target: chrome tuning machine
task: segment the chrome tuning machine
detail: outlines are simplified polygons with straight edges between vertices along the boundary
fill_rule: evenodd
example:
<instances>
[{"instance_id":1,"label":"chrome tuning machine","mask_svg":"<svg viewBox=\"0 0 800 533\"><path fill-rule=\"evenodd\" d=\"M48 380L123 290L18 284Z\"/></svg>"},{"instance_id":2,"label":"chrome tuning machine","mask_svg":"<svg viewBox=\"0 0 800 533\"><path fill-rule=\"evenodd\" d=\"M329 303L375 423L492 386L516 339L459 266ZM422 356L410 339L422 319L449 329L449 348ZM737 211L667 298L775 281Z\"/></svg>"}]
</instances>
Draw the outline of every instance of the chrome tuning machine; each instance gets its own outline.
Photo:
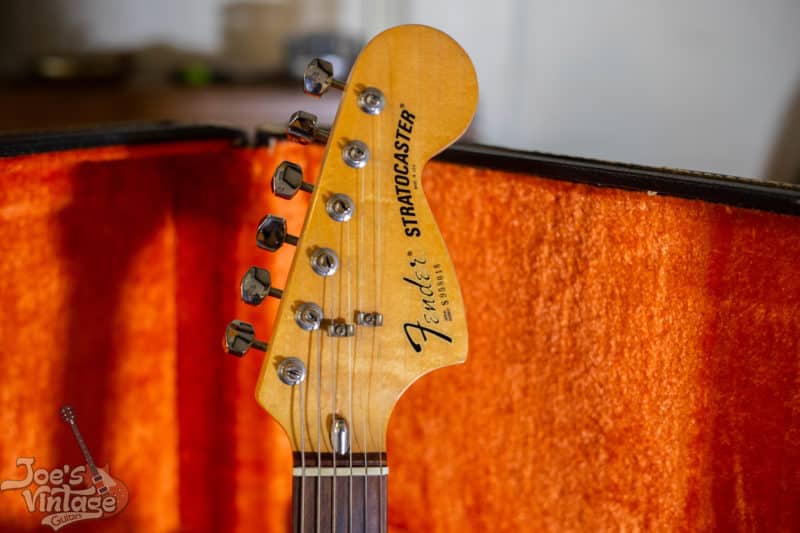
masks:
<instances>
[{"instance_id":1,"label":"chrome tuning machine","mask_svg":"<svg viewBox=\"0 0 800 533\"><path fill-rule=\"evenodd\" d=\"M297 245L298 241L298 237L287 233L286 222L284 218L273 215L266 215L258 225L256 239L257 245L261 248L273 252L277 251L285 242L291 245Z\"/></svg>"},{"instance_id":2,"label":"chrome tuning machine","mask_svg":"<svg viewBox=\"0 0 800 533\"><path fill-rule=\"evenodd\" d=\"M329 131L323 128L318 125L318 116L301 110L293 113L290 117L287 128L287 135L290 140L303 144L309 144L315 141L326 143L329 136Z\"/></svg>"},{"instance_id":3,"label":"chrome tuning machine","mask_svg":"<svg viewBox=\"0 0 800 533\"><path fill-rule=\"evenodd\" d=\"M255 332L253 326L249 323L237 320L233 320L227 327L223 339L223 346L226 352L237 357L242 357L252 348L262 351L267 351L267 343L255 338Z\"/></svg>"},{"instance_id":4,"label":"chrome tuning machine","mask_svg":"<svg viewBox=\"0 0 800 533\"><path fill-rule=\"evenodd\" d=\"M250 305L259 305L268 296L280 299L284 292L271 286L271 277L269 271L252 265L248 270L243 277L240 284L241 298L244 302Z\"/></svg>"},{"instance_id":5,"label":"chrome tuning machine","mask_svg":"<svg viewBox=\"0 0 800 533\"><path fill-rule=\"evenodd\" d=\"M344 89L345 83L333 77L333 67L330 62L320 58L315 58L309 63L304 72L304 93L319 98L331 87L340 90Z\"/></svg>"},{"instance_id":6,"label":"chrome tuning machine","mask_svg":"<svg viewBox=\"0 0 800 533\"><path fill-rule=\"evenodd\" d=\"M309 193L313 192L314 186L310 183L303 181L303 175L301 167L294 163L288 161L284 161L279 164L274 173L272 179L272 192L281 198L288 199L294 198L299 189Z\"/></svg>"}]
</instances>

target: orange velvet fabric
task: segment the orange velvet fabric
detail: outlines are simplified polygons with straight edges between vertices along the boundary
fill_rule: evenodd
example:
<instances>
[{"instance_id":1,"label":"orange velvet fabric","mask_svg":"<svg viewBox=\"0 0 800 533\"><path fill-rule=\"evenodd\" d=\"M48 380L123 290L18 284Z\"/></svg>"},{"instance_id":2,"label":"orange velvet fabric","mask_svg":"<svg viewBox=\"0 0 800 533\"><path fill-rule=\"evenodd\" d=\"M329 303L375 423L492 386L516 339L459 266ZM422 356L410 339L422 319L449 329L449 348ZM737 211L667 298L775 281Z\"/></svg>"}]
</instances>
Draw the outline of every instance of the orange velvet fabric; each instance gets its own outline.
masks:
<instances>
[{"instance_id":1,"label":"orange velvet fabric","mask_svg":"<svg viewBox=\"0 0 800 533\"><path fill-rule=\"evenodd\" d=\"M392 531L685 530L799 530L800 520L800 218L434 162L425 169L425 187L459 274L471 328L468 363L438 371L417 382L400 401L389 426L389 522ZM0 479L17 479L16 456L32 456L45 467L83 462L78 447L57 409L70 402L93 456L129 487L130 504L119 516L69 529L93 531L287 531L289 526L291 456L284 434L253 400L261 360L257 352L237 361L218 347L224 326L234 316L254 323L260 336L268 339L275 303L253 309L238 302L238 278L251 263L268 267L280 288L292 255L288 249L273 256L254 247L254 227L266 211L288 216L290 232L299 232L306 200L282 201L269 194L268 178L280 159L296 161L313 177L318 171L322 149L280 143L273 148L241 149L217 141L91 149L0 159L0 350L3 366L0 382ZM38 531L38 519L28 513L18 492L0 492L0 530Z\"/></svg>"}]
</instances>

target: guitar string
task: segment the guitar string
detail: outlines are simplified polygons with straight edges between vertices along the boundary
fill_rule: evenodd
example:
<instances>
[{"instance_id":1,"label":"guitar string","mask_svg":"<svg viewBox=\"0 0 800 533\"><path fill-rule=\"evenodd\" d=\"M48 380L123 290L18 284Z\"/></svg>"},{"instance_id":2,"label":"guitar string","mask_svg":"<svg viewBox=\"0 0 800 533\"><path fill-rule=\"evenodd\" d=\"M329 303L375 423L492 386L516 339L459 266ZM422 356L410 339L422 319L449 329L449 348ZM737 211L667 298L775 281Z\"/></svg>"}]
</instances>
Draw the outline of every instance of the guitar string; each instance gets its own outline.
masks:
<instances>
[{"instance_id":1,"label":"guitar string","mask_svg":"<svg viewBox=\"0 0 800 533\"><path fill-rule=\"evenodd\" d=\"M310 387L310 378L306 374L306 378L297 384L298 398L299 407L298 420L300 427L300 462L301 466L300 485L300 501L299 505L300 519L300 530L302 533L305 529L304 525L305 519L305 499L306 477L306 468L305 445L306 438L305 434L306 420L307 422L305 397L303 393L304 389ZM310 365L311 352L313 348L313 335L312 333L307 359Z\"/></svg>"},{"instance_id":2,"label":"guitar string","mask_svg":"<svg viewBox=\"0 0 800 533\"><path fill-rule=\"evenodd\" d=\"M373 201L376 224L372 225L376 231L373 235L374 261L376 276L376 286L377 292L375 309L369 312L379 312L380 306L380 263L379 259L380 251L380 180L376 180L375 188L377 201ZM364 405L363 429L364 483L364 526L367 527L368 491L368 450L367 441L368 415L368 402L364 401L367 393L362 386L362 401ZM349 382L348 391L350 420L354 422L352 417L353 407L353 389L352 350L357 357L358 348L350 342L351 353L348 357L348 368ZM353 479L352 446L353 437L349 445L349 487L348 524L352 526L352 483ZM358 259L363 258L365 216L363 208L359 208L358 213L359 226ZM360 198L356 205L363 206L366 199L366 182L363 171L357 171L357 176L360 187ZM362 296L361 294L363 261L357 261L358 274L357 301L358 309L361 309ZM333 527L335 532L335 492L336 462L334 456L332 497L334 510ZM382 532L383 526L382 483L379 483L379 510ZM372 327L372 355L374 360L376 353L376 340L378 336ZM347 293L348 301L347 310L351 312L349 299L352 289L350 282L350 268L347 272L348 280L348 289ZM348 259L350 252L350 237L348 224L347 253ZM334 350L332 350L332 369L335 368ZM343 229L340 235L340 253L342 250L341 243L343 239ZM332 380L334 392L336 386L335 375ZM332 395L332 402L335 407L335 391ZM348 314L344 316L349 318Z\"/></svg>"},{"instance_id":3,"label":"guitar string","mask_svg":"<svg viewBox=\"0 0 800 533\"><path fill-rule=\"evenodd\" d=\"M321 431L321 394L322 372L322 338L321 329L317 329L317 334L317 423L317 458L316 481L316 493L315 497L316 503L316 531L320 532L321 518ZM323 295L322 302L324 307L326 291L325 292L326 279L323 279Z\"/></svg>"},{"instance_id":4,"label":"guitar string","mask_svg":"<svg viewBox=\"0 0 800 533\"><path fill-rule=\"evenodd\" d=\"M382 300L381 278L382 274L381 253L382 249L380 205L381 193L380 171L377 169L374 187L373 262L375 277L375 307L370 312L380 312ZM321 470L321 389L322 375L321 370L322 338L321 331L318 338L317 377L317 501L317 530L320 530ZM363 419L364 491L364 524L366 529L368 502L368 455L367 434L369 423L368 391L364 390L362 383L362 401L364 405ZM350 345L348 360L348 382L349 414L352 421L353 403L353 356L358 356L357 337ZM332 417L336 417L336 343L331 339L331 391ZM371 361L381 381L383 377L380 371L380 338L374 328L370 328L372 335L372 348ZM383 496L385 476L379 470L378 477L378 488L379 524L380 532L384 531L385 502ZM353 479L352 444L355 432L352 432L349 444L349 486L348 525L352 527L352 483ZM335 533L336 519L336 484L337 464L334 449L333 460L332 500L332 529ZM363 213L364 209L359 209L359 247L357 258L363 258L365 217ZM366 198L366 182L362 171L357 173L360 183L361 201L355 205L363 205ZM357 261L358 272L357 305L361 309L362 261ZM350 299L352 288L350 282L350 268L347 272L347 311L350 311ZM335 294L331 290L331 317L335 307ZM346 256L349 260L350 250L350 238L348 225L347 252ZM341 254L344 229L342 227L339 241ZM323 303L326 290L327 280L323 284ZM350 316L345 312L346 320ZM376 126L373 131L380 131ZM341 263L349 264L348 260Z\"/></svg>"},{"instance_id":5,"label":"guitar string","mask_svg":"<svg viewBox=\"0 0 800 533\"><path fill-rule=\"evenodd\" d=\"M373 253L376 292L374 309L369 312L380 312L381 296L381 264L380 259L381 243L380 192L381 186L380 179L375 179L375 199L373 203L375 220L373 238ZM318 338L317 379L317 487L316 495L317 513L317 531L320 531L321 511L321 426L322 338L321 331ZM363 446L364 460L364 521L365 529L367 524L368 499L368 455L367 436L369 412L368 402L364 401L364 442ZM331 340L331 391L332 417L336 417L336 343ZM336 519L336 484L337 464L334 450L333 459L333 475L331 492L332 504L332 529L335 533ZM380 339L373 327L372 332L372 360L380 376ZM383 492L383 476L379 473L378 482L379 529L383 532L384 517ZM352 443L349 445L349 491L348 524L352 524ZM359 257L363 256L365 218L363 213L364 209L359 209ZM349 410L352 417L353 388L352 358L349 357ZM324 293L331 292L331 317L335 307L335 291L326 291L327 279L323 283L323 303L325 300ZM362 203L366 196L365 180L362 172L357 172L361 188ZM357 296L360 310L361 292L361 283L359 283ZM351 289L348 270L348 309ZM341 230L339 251L342 252L343 229ZM357 261L359 267L358 278L361 282L361 261ZM348 258L350 239L348 233Z\"/></svg>"},{"instance_id":6,"label":"guitar string","mask_svg":"<svg viewBox=\"0 0 800 533\"><path fill-rule=\"evenodd\" d=\"M340 252L343 256L342 265L342 276L340 276L340 290L346 282L347 291L339 290L347 296L341 299L340 305L344 307L344 312L340 315L347 321L354 317L354 311L352 307L352 290L351 275L352 271L351 242L351 223L341 225L340 229L339 248ZM348 349L348 413L346 422L349 426L353 424L352 414L353 410L353 342L354 337L346 337ZM354 431L348 431L347 453L349 458L348 493L348 513L347 517L348 531L352 531L352 454ZM336 457L334 457L334 492L337 478L337 470ZM338 361L332 362L335 366L338 376ZM341 349L341 339L336 345ZM334 379L334 389L338 385ZM334 515L335 513L335 496L334 499ZM334 407L334 415L337 412ZM334 406L336 399L334 396ZM345 231L347 236L345 239Z\"/></svg>"},{"instance_id":7,"label":"guitar string","mask_svg":"<svg viewBox=\"0 0 800 533\"><path fill-rule=\"evenodd\" d=\"M346 257L348 258L347 265L347 302L345 316L349 317L354 315L354 311L352 308L352 298L351 293L352 289L351 276L352 271L351 252L351 223L346 224L347 233L347 237L346 241L347 245ZM350 338L348 342L348 424L352 424L353 420L352 416L353 410L353 349L354 339ZM355 433L353 424L353 431L349 432L350 440L348 444L349 467L348 486L348 532L352 532L352 490L353 486L352 481L352 474L353 470L352 457L353 442ZM341 228L343 233L345 228Z\"/></svg>"},{"instance_id":8,"label":"guitar string","mask_svg":"<svg viewBox=\"0 0 800 533\"><path fill-rule=\"evenodd\" d=\"M300 532L305 532L305 493L307 473L306 472L306 457L305 453L306 435L306 424L308 423L307 410L308 396L311 391L312 382L308 372L306 372L306 378L302 382L298 384L299 389L301 449L301 473ZM316 344L318 353L317 361L318 371L320 371L319 365L320 359L319 355L321 348L321 336L317 335L312 331L310 337L307 358L309 368L315 343ZM316 487L316 497L318 498L320 483L319 477L317 474ZM317 410L317 414L318 430L320 417L319 408L319 395L318 393ZM308 435L309 443L311 445L311 427L309 427ZM319 472L319 454L317 460L317 472ZM319 431L317 431L318 443L317 450L319 450ZM319 515L319 505L317 505L317 518ZM303 394L304 387L307 393ZM320 525L317 522L317 531ZM323 298L324 296L324 284L323 286Z\"/></svg>"},{"instance_id":9,"label":"guitar string","mask_svg":"<svg viewBox=\"0 0 800 533\"><path fill-rule=\"evenodd\" d=\"M331 366L330 370L331 376L331 422L330 427L333 468L332 472L333 476L331 480L331 527L332 533L336 533L336 458L337 453L333 444L335 439L332 431L335 426L336 414L336 378L337 374L336 359L336 349L339 345L339 337L331 337L329 334L329 341L331 349ZM331 290L331 320L335 319L336 307L336 299L335 301L336 290ZM332 278L331 284L335 286L335 280L332 276L328 276ZM340 239L339 254L342 249ZM341 291L341 281L339 288ZM341 276L337 277L341 280Z\"/></svg>"},{"instance_id":10,"label":"guitar string","mask_svg":"<svg viewBox=\"0 0 800 533\"><path fill-rule=\"evenodd\" d=\"M331 349L330 353L331 391L331 409L329 430L332 465L331 490L331 532L336 533L337 516L336 495L338 474L337 453L335 444L337 440L333 431L336 426L336 421L338 416L337 409L338 364L337 355L337 350L341 348L341 337L333 337L329 334L329 340ZM344 225L340 225L339 240L337 249L340 256L339 275L335 277L330 275L332 285L336 285L338 280L338 287L340 294L343 290L345 269L349 280L350 260L349 254L345 253L343 242L344 236ZM347 313L342 314L340 308L337 316L336 301L336 290L331 290L330 316L329 320L332 327L338 317L345 316L345 324L347 324ZM340 304L344 303L344 297Z\"/></svg>"},{"instance_id":11,"label":"guitar string","mask_svg":"<svg viewBox=\"0 0 800 533\"><path fill-rule=\"evenodd\" d=\"M381 176L381 167L378 162L373 160L373 164L375 167L373 211L374 220L373 227L373 261L375 277L374 288L375 286L374 305L370 312L382 313L382 268L381 257L382 253L381 200L382 181ZM381 338L375 325L372 329L372 343L371 358L375 371L372 375L377 375L379 380L383 379L380 350ZM379 531L382 533L384 529L383 508L383 493L382 472L380 471L381 461L378 460L379 468L377 477L378 483L378 507ZM373 122L371 139L374 147L381 143L379 122ZM368 501L366 494L366 487L368 483L368 458L365 446L365 526ZM382 385L375 388L379 392L383 389Z\"/></svg>"},{"instance_id":12,"label":"guitar string","mask_svg":"<svg viewBox=\"0 0 800 533\"><path fill-rule=\"evenodd\" d=\"M361 400L363 407L363 425L362 444L364 473L363 478L363 491L364 503L363 508L364 530L366 531L367 525L368 485L367 472L368 462L367 458L368 448L368 393L367 386L369 381L368 379L361 385ZM359 240L359 261L362 265L365 259L364 252L365 245L364 245L366 218L366 209L361 209L359 219L360 219L359 230L360 235ZM360 187L360 193L362 205L366 206L366 180L364 174L359 171L358 175ZM358 299L359 311L364 311L361 291L364 284L362 279L359 276ZM366 369L363 371L369 376Z\"/></svg>"},{"instance_id":13,"label":"guitar string","mask_svg":"<svg viewBox=\"0 0 800 533\"><path fill-rule=\"evenodd\" d=\"M352 289L350 277L352 267L350 253L350 224L342 224L340 228L338 250L341 255L340 266L341 270L338 279L340 293L344 292L343 285L347 283L346 302L343 297L339 304L344 307L344 312L338 315L344 318L346 324L352 314L350 293ZM337 410L338 365L337 350L341 348L342 339L337 337L331 340L331 409L332 415L331 430L338 415ZM332 533L335 533L337 520L336 491L338 476L337 452L333 444L335 437L331 431L332 446L333 472L331 483L331 507ZM350 483L348 493L348 528L350 528L351 521L352 495L352 445L350 441L352 432L348 432L348 442L350 477ZM348 350L348 392L349 402L348 425L352 420L352 363L351 350ZM333 319L336 308L335 291L331 291L331 315ZM352 348L352 340L346 336L347 347ZM344 245L345 239L345 226L347 226L346 251Z\"/></svg>"},{"instance_id":14,"label":"guitar string","mask_svg":"<svg viewBox=\"0 0 800 533\"><path fill-rule=\"evenodd\" d=\"M305 408L303 391L303 387L308 385L307 381L304 383L302 382L298 384L298 390L300 409L299 419L300 423L301 453L301 477L300 482L301 486L300 503L300 531L304 532L304 518L305 514L304 510L305 502L305 479L306 475L305 470L306 469L305 462Z\"/></svg>"},{"instance_id":15,"label":"guitar string","mask_svg":"<svg viewBox=\"0 0 800 533\"><path fill-rule=\"evenodd\" d=\"M376 164L375 177L375 235L374 239L375 269L376 274L375 283L375 297L376 303L373 312L381 312L382 296L381 290L382 268L381 259L382 253L381 230L381 192L382 184L380 172L381 166ZM378 391L383 391L380 345L381 337L377 332L377 327L373 327L374 332L373 339L373 355L376 360L375 364L378 378L381 382ZM378 481L379 528L382 533L384 527L383 512L383 492L382 473L379 469ZM377 122L373 122L373 139L380 143L380 129ZM382 462L378 461L379 467Z\"/></svg>"}]
</instances>

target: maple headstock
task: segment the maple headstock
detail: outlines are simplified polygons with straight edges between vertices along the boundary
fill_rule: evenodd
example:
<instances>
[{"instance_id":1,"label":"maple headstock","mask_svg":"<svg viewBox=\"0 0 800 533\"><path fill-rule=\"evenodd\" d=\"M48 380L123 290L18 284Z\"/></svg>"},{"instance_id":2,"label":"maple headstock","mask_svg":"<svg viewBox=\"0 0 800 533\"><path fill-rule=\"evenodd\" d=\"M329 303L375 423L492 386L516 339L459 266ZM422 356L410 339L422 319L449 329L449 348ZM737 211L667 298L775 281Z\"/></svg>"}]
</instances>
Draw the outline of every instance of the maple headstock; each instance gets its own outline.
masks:
<instances>
[{"instance_id":1,"label":"maple headstock","mask_svg":"<svg viewBox=\"0 0 800 533\"><path fill-rule=\"evenodd\" d=\"M352 452L377 452L385 450L386 427L395 402L410 384L431 370L465 361L467 349L466 317L455 271L422 189L422 170L429 159L455 141L466 130L474 114L478 99L476 73L466 53L448 35L427 26L411 25L389 29L373 39L362 51L343 87L341 106L327 140L327 147L277 315L256 391L257 400L286 430L294 450L340 452L343 433ZM283 166L283 175L294 180L285 195L290 198L301 185L294 169Z\"/></svg>"}]
</instances>

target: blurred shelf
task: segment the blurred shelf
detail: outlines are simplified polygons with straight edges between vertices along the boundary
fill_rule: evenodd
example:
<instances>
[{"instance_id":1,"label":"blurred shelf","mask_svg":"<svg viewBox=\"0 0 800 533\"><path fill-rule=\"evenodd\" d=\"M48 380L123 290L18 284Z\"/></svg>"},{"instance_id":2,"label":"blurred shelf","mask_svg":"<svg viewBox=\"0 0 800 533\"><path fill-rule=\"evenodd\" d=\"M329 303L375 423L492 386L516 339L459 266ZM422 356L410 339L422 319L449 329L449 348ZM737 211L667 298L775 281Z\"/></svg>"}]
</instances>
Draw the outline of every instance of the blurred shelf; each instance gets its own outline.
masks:
<instances>
[{"instance_id":1,"label":"blurred shelf","mask_svg":"<svg viewBox=\"0 0 800 533\"><path fill-rule=\"evenodd\" d=\"M284 86L211 86L204 88L182 88L166 86L125 87L0 87L0 131L10 131L88 126L109 123L169 120L192 123L208 123L230 125L250 131L259 124L285 122L293 111L300 109L315 113L323 124L331 124L339 103L338 94L333 94L317 99L304 95L299 81L296 88Z\"/></svg>"}]
</instances>

